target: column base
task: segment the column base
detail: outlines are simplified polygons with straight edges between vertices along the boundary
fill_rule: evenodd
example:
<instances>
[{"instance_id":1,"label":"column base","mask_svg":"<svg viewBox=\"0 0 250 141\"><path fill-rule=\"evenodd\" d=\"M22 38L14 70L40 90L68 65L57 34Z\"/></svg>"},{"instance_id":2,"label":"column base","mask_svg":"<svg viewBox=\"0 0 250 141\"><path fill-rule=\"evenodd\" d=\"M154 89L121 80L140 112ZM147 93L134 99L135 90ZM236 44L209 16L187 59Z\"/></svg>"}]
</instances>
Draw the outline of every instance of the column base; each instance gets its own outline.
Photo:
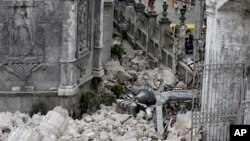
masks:
<instances>
[{"instance_id":1,"label":"column base","mask_svg":"<svg viewBox=\"0 0 250 141\"><path fill-rule=\"evenodd\" d=\"M68 86L64 88L58 88L58 95L61 96L72 96L78 93L79 91L79 90L78 86L74 87L70 86L69 88Z\"/></svg>"},{"instance_id":2,"label":"column base","mask_svg":"<svg viewBox=\"0 0 250 141\"><path fill-rule=\"evenodd\" d=\"M93 70L92 73L95 77L101 77L105 75L104 69L103 68L99 70Z\"/></svg>"}]
</instances>

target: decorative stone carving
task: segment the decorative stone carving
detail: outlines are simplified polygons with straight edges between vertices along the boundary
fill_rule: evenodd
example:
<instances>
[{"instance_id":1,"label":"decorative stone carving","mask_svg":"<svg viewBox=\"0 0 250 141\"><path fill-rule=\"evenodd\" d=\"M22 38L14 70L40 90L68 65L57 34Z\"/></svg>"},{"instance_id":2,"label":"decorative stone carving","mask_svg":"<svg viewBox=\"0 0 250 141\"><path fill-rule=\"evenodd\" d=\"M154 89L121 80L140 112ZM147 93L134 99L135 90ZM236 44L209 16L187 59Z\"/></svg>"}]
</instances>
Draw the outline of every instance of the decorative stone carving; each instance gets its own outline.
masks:
<instances>
[{"instance_id":1,"label":"decorative stone carving","mask_svg":"<svg viewBox=\"0 0 250 141\"><path fill-rule=\"evenodd\" d=\"M0 26L0 31L2 34L0 42L1 47L3 48L0 53L0 59L1 57L0 63L3 68L19 77L21 80L25 80L29 76L31 72L36 70L44 66L43 62L44 58L44 38L43 17L43 13L44 5L43 1L20 1L16 0L10 1L4 0L1 4L0 8L3 9L0 15L1 19L0 20L0 25L2 24L4 26Z\"/></svg>"},{"instance_id":2,"label":"decorative stone carving","mask_svg":"<svg viewBox=\"0 0 250 141\"><path fill-rule=\"evenodd\" d=\"M90 0L80 0L78 6L78 57L84 56L89 54L91 49L91 14L91 7Z\"/></svg>"},{"instance_id":3,"label":"decorative stone carving","mask_svg":"<svg viewBox=\"0 0 250 141\"><path fill-rule=\"evenodd\" d=\"M9 72L17 76L20 80L24 81L26 80L28 76L30 76L31 73L37 71L39 69L45 70L46 69L46 65L44 64L5 64L7 65L2 65L0 69L5 69Z\"/></svg>"}]
</instances>

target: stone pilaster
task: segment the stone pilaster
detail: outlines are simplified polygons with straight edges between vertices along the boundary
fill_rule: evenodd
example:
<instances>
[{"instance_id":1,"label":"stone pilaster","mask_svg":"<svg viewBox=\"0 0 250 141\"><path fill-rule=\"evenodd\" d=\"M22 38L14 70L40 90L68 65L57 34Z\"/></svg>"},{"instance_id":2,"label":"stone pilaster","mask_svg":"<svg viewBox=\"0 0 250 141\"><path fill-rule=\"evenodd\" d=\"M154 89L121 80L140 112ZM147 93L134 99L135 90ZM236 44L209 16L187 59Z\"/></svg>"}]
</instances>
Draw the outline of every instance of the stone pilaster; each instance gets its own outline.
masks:
<instances>
[{"instance_id":1,"label":"stone pilaster","mask_svg":"<svg viewBox=\"0 0 250 141\"><path fill-rule=\"evenodd\" d=\"M146 45L146 52L147 50L146 54L148 57L149 47L149 37L151 32L152 34L152 29L156 24L156 19L157 15L155 11L151 10L152 11L148 11L148 23L147 30Z\"/></svg>"},{"instance_id":2,"label":"stone pilaster","mask_svg":"<svg viewBox=\"0 0 250 141\"><path fill-rule=\"evenodd\" d=\"M74 95L78 92L76 74L76 65L75 65L77 60L75 54L76 56L77 46L77 1L75 0L63 0L63 14L62 25L63 29L62 34L63 34L62 39L62 49L60 63L61 61L61 82L60 86L58 90L58 94L62 96Z\"/></svg>"},{"instance_id":3,"label":"stone pilaster","mask_svg":"<svg viewBox=\"0 0 250 141\"><path fill-rule=\"evenodd\" d=\"M95 10L96 12L95 17L96 21L95 26L94 38L93 55L93 68L92 72L94 76L99 77L103 76L104 75L104 71L102 62L103 46L103 30L104 22L103 24L104 18L104 0L101 1L101 2L98 0L98 2L96 2Z\"/></svg>"},{"instance_id":4,"label":"stone pilaster","mask_svg":"<svg viewBox=\"0 0 250 141\"><path fill-rule=\"evenodd\" d=\"M177 51L180 56L184 56L185 54L185 42L186 44L185 40L186 36L187 26L185 25L181 25L179 29L179 46L178 51Z\"/></svg>"},{"instance_id":5,"label":"stone pilaster","mask_svg":"<svg viewBox=\"0 0 250 141\"><path fill-rule=\"evenodd\" d=\"M185 53L185 42L187 27L185 23L185 18L186 20L185 15L186 9L182 8L181 10L180 8L181 17L178 19L180 19L179 34L179 45L177 51L179 58L178 56L177 60L183 59L181 58L184 57Z\"/></svg>"},{"instance_id":6,"label":"stone pilaster","mask_svg":"<svg viewBox=\"0 0 250 141\"><path fill-rule=\"evenodd\" d=\"M102 36L103 48L104 48L102 54L103 52L102 60L102 64L105 65L109 60L110 62L111 56L111 52L112 40L113 26L114 4L113 0L104 0L103 9L103 21L102 32L106 34Z\"/></svg>"},{"instance_id":7,"label":"stone pilaster","mask_svg":"<svg viewBox=\"0 0 250 141\"><path fill-rule=\"evenodd\" d=\"M156 24L156 20L157 16L156 11L148 11L148 15L149 21L148 19L149 23L149 27L152 26L154 26Z\"/></svg>"},{"instance_id":8,"label":"stone pilaster","mask_svg":"<svg viewBox=\"0 0 250 141\"><path fill-rule=\"evenodd\" d=\"M159 23L160 29L159 27L160 33L160 38L159 36L160 40L159 38L160 43L160 47L158 49L158 62L160 65L161 57L161 48L165 48L163 47L166 46L168 47L169 46L169 42L170 42L168 38L166 38L166 34L170 33L170 26L171 22L170 21L167 17L167 12L168 6L166 1L164 1L163 6L163 16L160 21ZM166 61L167 63L169 62L167 61ZM169 65L167 64L166 64L167 66Z\"/></svg>"},{"instance_id":9,"label":"stone pilaster","mask_svg":"<svg viewBox=\"0 0 250 141\"><path fill-rule=\"evenodd\" d=\"M211 49L210 46L214 46L214 45L216 38L215 34L216 34L215 30L214 29L216 26L216 21L215 14L216 4L214 0L208 0L207 2L206 0L206 5L207 21L206 42L206 46L208 46L204 49L206 49L206 52L210 52ZM205 63L212 63L214 62L209 62L210 60L208 55L206 55L205 58Z\"/></svg>"}]
</instances>

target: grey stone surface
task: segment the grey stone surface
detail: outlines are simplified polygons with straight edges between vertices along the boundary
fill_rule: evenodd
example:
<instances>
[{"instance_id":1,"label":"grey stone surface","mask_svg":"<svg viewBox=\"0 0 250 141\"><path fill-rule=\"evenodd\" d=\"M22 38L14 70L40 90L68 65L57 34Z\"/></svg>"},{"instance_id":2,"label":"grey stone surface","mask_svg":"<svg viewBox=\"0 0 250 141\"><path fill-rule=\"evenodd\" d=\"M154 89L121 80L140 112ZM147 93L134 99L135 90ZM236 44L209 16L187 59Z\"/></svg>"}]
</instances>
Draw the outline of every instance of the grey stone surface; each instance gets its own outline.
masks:
<instances>
[{"instance_id":1,"label":"grey stone surface","mask_svg":"<svg viewBox=\"0 0 250 141\"><path fill-rule=\"evenodd\" d=\"M225 113L229 111L236 113L240 111L238 105L243 100L250 100L241 98L241 93L242 81L247 78L243 75L244 67L240 67L237 63L242 63L249 62L250 56L249 47L250 39L249 41L250 35L249 34L250 30L249 26L250 22L249 13L245 10L250 8L249 1L242 0L242 1L223 0L219 1L213 0L206 0L207 23L206 48L205 60L205 64L209 65L212 64L221 64L218 66L222 66L225 68L218 69L215 71L209 68L204 75L203 81L202 100L202 108L204 111L215 112L222 111L226 109ZM225 126L217 127L212 123L211 128L208 128L206 132L209 132L213 130L214 133L206 136L211 137L210 140L215 140L216 135L215 133L226 131ZM215 72L220 75L209 76L209 74L213 74ZM244 115L246 119L249 118L249 113L248 115ZM221 121L221 123L225 123L225 121ZM230 66L226 64L232 64Z\"/></svg>"},{"instance_id":2,"label":"grey stone surface","mask_svg":"<svg viewBox=\"0 0 250 141\"><path fill-rule=\"evenodd\" d=\"M250 53L249 50L250 39L249 31L250 33L249 26L250 21L249 14L245 10L245 6L250 7L246 1L237 1L233 2L229 1L225 1L225 3L217 3L213 0L209 0L206 2L207 6L208 19L207 38L206 47L205 64L225 64L244 63L249 60ZM243 71L241 67L237 68L229 67L225 67L226 71L223 73L223 77L210 77L206 75L204 78L204 90L205 90L211 87L208 91L204 91L203 95L204 99L203 105L213 109L217 109L228 106L220 102L225 100L225 96L230 95L228 94L235 95L230 93L230 86L235 85L235 90L239 88L242 84L240 82L243 76L241 72ZM210 104L204 100L209 97L211 98ZM239 5L239 7L232 12L232 7L236 7L234 6ZM224 89L221 92L221 87L215 87L217 86L223 86ZM230 107L238 107L234 103ZM239 99L234 99L236 104L238 102ZM236 95L233 97L241 97ZM234 70L236 69L240 71L240 72ZM224 9L221 11L218 9ZM219 94L214 92L220 92Z\"/></svg>"},{"instance_id":3,"label":"grey stone surface","mask_svg":"<svg viewBox=\"0 0 250 141\"><path fill-rule=\"evenodd\" d=\"M101 76L103 72L103 66L109 59L112 40L113 1L71 0L4 0L0 2L0 97L2 96L8 101L16 101L17 105L9 109L13 110L19 106L24 107L18 101L22 99L29 98L33 99L37 93L44 93L38 96L42 96L46 97L46 92L50 93L52 91L60 96L70 96L79 93L80 87L92 78L94 68L96 68L95 72L96 76ZM14 92L20 94L12 100L6 94L12 94ZM9 104L0 108L0 110L6 110ZM26 93L33 93L33 95L26 97ZM32 102L28 102L26 106L30 106ZM100 25L101 21L106 23ZM2 100L0 104L4 104ZM60 97L57 98L60 102ZM27 111L28 108L22 111Z\"/></svg>"},{"instance_id":4,"label":"grey stone surface","mask_svg":"<svg viewBox=\"0 0 250 141\"><path fill-rule=\"evenodd\" d=\"M103 26L103 33L106 33L103 36L103 48L104 46L103 53L103 59L102 63L105 64L109 61L110 61L111 57L111 52L110 52L112 44L112 40L113 26L113 18L114 12L113 14L114 8L113 0L104 0L104 5L103 22L102 20Z\"/></svg>"},{"instance_id":5,"label":"grey stone surface","mask_svg":"<svg viewBox=\"0 0 250 141\"><path fill-rule=\"evenodd\" d=\"M0 12L1 17L6 17L0 19L1 27L0 31L6 33L1 35L0 43L4 50L0 50L1 66L1 78L5 78L5 81L0 81L0 86L3 87L0 91L11 91L12 87L21 87L21 90L25 90L29 91L29 89L25 89L26 86L33 86L37 90L48 90L50 87L43 84L49 84L46 82L55 82L54 86L58 87L60 79L60 67L59 58L61 50L61 40L62 32L61 23L62 25L61 17L62 13L60 12L62 5L59 0L54 1L50 0L46 1L42 0L30 1L32 0L20 1L14 1L4 0L6 1L1 1ZM6 9L9 4L10 7Z\"/></svg>"}]
</instances>

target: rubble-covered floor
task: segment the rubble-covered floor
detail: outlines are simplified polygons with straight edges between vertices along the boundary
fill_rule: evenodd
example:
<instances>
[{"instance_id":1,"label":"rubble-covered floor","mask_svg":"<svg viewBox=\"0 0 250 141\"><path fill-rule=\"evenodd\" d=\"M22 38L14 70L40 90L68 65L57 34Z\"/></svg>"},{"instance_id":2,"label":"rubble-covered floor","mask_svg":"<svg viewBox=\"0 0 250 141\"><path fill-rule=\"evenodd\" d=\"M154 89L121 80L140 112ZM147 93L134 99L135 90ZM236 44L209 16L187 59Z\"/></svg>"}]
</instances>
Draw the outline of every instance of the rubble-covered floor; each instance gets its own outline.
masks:
<instances>
[{"instance_id":1,"label":"rubble-covered floor","mask_svg":"<svg viewBox=\"0 0 250 141\"><path fill-rule=\"evenodd\" d=\"M184 88L186 88L186 85L181 81L179 82L177 77L175 75L170 68L165 67L161 68L153 67L156 65L147 58L142 55L142 52L138 51L137 51L134 56L125 56L123 59L122 65L118 62L120 61L112 60L107 64L105 68L106 74L103 78L103 89L107 88L108 89L117 84L123 85L127 88L131 89L132 91L136 91L141 88L139 87L145 86L149 87L156 91L160 90L161 86L167 85L175 87Z\"/></svg>"},{"instance_id":2,"label":"rubble-covered floor","mask_svg":"<svg viewBox=\"0 0 250 141\"><path fill-rule=\"evenodd\" d=\"M3 113L0 113L0 141L88 141L92 140L97 141L138 141L163 140L162 135L157 132L156 118L155 111L155 105L151 107L153 114L153 118L149 118L145 111L141 111L134 117L130 115L117 113L117 105L113 104L111 107L101 106L101 109L92 114L83 114L81 120L74 120L69 116L68 111L61 107L57 107L53 110L50 111L45 115L36 114L31 117L29 115L18 112L14 113L7 112ZM139 90L146 87L152 89L155 94L158 94L162 92L162 87L166 85L173 87L186 88L187 86L175 76L171 69L166 67L160 68L155 67L155 63L151 61L143 55L143 52L139 51L135 51L130 48L126 48L127 53L124 57L122 63L116 60L111 60L105 67L105 74L102 78L101 89L102 92L111 90L112 86L117 85L121 85L134 94L137 94ZM187 112L184 114L177 114L175 121L172 127L168 128L167 141L189 141L191 136L191 112ZM125 43L125 47L129 45ZM164 115L164 118L169 115Z\"/></svg>"},{"instance_id":3,"label":"rubble-covered floor","mask_svg":"<svg viewBox=\"0 0 250 141\"><path fill-rule=\"evenodd\" d=\"M101 109L91 115L83 115L83 118L80 120L74 120L69 116L68 111L60 107L55 107L54 110L48 112L45 116L43 115L36 114L31 117L29 115L17 112L15 113L6 112L4 113L0 113L0 141L70 141L87 141L91 140L96 141L139 141L162 140L160 135L155 131L155 126L152 120L145 120L145 113L142 111L139 112L136 117L132 117L126 114L120 114L115 111L115 105L111 106L112 107L101 106ZM191 117L190 111L185 114L179 114L172 128L170 128L167 141L180 141L184 139L190 141Z\"/></svg>"}]
</instances>

